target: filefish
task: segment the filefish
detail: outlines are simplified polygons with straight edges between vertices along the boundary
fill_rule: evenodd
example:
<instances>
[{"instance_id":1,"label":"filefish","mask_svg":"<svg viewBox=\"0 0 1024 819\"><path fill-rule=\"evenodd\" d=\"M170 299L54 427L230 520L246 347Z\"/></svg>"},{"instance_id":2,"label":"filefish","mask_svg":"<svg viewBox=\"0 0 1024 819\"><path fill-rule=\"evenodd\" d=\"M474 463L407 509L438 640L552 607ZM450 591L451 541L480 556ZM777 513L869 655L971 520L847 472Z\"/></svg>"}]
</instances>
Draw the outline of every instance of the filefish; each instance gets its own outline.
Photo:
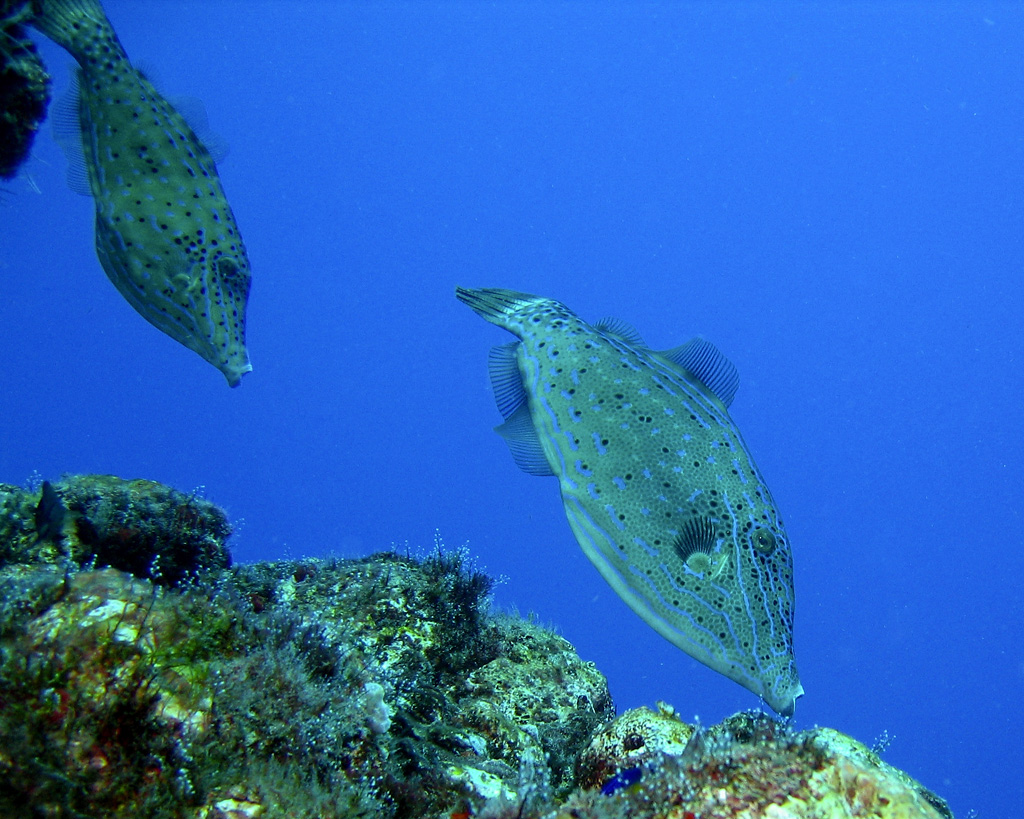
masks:
<instances>
[{"instance_id":1,"label":"filefish","mask_svg":"<svg viewBox=\"0 0 1024 819\"><path fill-rule=\"evenodd\" d=\"M530 474L558 476L567 521L584 552L623 600L661 635L699 661L755 693L778 713L790 717L802 692L793 651L794 588L792 552L776 504L727 410L739 385L737 370L710 342L698 337L679 347L659 353L648 348L632 326L612 318L590 326L558 301L508 290L456 288L456 297L490 322L510 331L519 341L493 348L489 362L492 386L504 423L498 427L519 466Z\"/></svg>"},{"instance_id":2,"label":"filefish","mask_svg":"<svg viewBox=\"0 0 1024 819\"><path fill-rule=\"evenodd\" d=\"M251 368L245 342L246 309L251 282L250 264L236 223L222 188L213 157L182 114L158 92L144 74L132 66L98 0L35 0L32 25L76 59L77 97L69 104L67 120L55 126L80 144L84 168L73 164L69 178L74 189L95 197L95 249L104 271L126 300L150 323L218 368L233 388Z\"/></svg>"},{"instance_id":3,"label":"filefish","mask_svg":"<svg viewBox=\"0 0 1024 819\"><path fill-rule=\"evenodd\" d=\"M40 499L33 513L36 535L36 545L46 540L58 545L64 538L63 529L67 514L67 510L60 496L49 481L43 481L41 488Z\"/></svg>"}]
</instances>

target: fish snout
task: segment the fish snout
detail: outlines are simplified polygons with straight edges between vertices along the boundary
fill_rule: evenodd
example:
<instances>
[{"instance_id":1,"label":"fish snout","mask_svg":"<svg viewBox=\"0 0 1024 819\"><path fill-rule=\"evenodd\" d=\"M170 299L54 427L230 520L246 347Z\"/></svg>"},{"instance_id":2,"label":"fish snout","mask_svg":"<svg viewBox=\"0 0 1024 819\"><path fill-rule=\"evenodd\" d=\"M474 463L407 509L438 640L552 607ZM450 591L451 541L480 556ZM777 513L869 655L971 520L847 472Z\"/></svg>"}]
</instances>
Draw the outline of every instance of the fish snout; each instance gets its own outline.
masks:
<instances>
[{"instance_id":1,"label":"fish snout","mask_svg":"<svg viewBox=\"0 0 1024 819\"><path fill-rule=\"evenodd\" d=\"M796 700L804 694L804 689L798 680L795 684L782 691L776 691L766 692L765 699L769 706L781 716L789 718L793 717L795 712Z\"/></svg>"},{"instance_id":2,"label":"fish snout","mask_svg":"<svg viewBox=\"0 0 1024 819\"><path fill-rule=\"evenodd\" d=\"M233 388L238 386L241 382L242 376L252 371L253 368L247 357L243 363L233 362L224 362L219 368L226 378L229 386Z\"/></svg>"}]
</instances>

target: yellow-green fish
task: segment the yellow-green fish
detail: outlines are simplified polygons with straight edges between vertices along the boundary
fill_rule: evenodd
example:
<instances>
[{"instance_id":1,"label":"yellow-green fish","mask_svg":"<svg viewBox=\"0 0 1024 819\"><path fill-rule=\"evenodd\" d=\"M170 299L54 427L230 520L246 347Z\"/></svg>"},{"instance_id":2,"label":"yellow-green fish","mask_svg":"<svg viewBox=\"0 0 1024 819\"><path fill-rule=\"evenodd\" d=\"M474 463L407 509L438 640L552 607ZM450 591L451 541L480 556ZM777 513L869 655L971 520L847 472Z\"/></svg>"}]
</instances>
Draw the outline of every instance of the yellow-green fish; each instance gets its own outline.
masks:
<instances>
[{"instance_id":1,"label":"yellow-green fish","mask_svg":"<svg viewBox=\"0 0 1024 819\"><path fill-rule=\"evenodd\" d=\"M493 348L490 358L491 381L504 422L497 430L506 440L517 463L530 474L558 476L567 519L581 547L612 587L644 620L679 648L763 698L778 713L791 716L802 693L793 652L794 588L791 550L776 505L727 410L739 383L735 368L711 343L699 338L664 353L648 349L632 326L612 319L590 326L558 301L508 290L456 288L456 296L484 318L516 335L521 341Z\"/></svg>"},{"instance_id":2,"label":"yellow-green fish","mask_svg":"<svg viewBox=\"0 0 1024 819\"><path fill-rule=\"evenodd\" d=\"M98 0L35 0L33 25L77 60L77 96L71 125L82 144L87 185L80 186L96 200L96 251L103 269L122 295L148 321L219 369L234 387L251 368L245 342L246 309L251 280L249 261L235 220L220 184L213 158L183 117L130 62Z\"/></svg>"}]
</instances>

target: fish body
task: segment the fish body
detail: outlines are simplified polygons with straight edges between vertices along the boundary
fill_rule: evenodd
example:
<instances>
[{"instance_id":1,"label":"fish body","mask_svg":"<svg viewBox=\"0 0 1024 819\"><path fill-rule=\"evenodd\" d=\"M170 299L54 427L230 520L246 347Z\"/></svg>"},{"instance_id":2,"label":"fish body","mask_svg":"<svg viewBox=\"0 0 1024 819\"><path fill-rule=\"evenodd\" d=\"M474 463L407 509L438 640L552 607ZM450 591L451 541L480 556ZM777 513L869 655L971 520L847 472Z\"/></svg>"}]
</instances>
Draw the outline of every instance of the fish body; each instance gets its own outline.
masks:
<instances>
[{"instance_id":1,"label":"fish body","mask_svg":"<svg viewBox=\"0 0 1024 819\"><path fill-rule=\"evenodd\" d=\"M33 25L77 60L78 99L69 113L74 121L66 125L81 139L87 184L83 191L95 197L96 252L105 272L127 301L149 322L218 368L234 387L251 368L245 342L246 310L251 281L250 265L236 222L221 186L213 158L183 116L130 61L97 0L36 0Z\"/></svg>"},{"instance_id":2,"label":"fish body","mask_svg":"<svg viewBox=\"0 0 1024 819\"><path fill-rule=\"evenodd\" d=\"M761 696L776 712L789 716L802 692L793 651L794 588L791 550L776 505L727 409L739 382L734 366L708 342L697 338L679 348L659 353L647 348L634 329L613 319L590 326L558 301L507 290L457 288L457 297L489 321L515 334L520 341L493 349L490 358L491 381L505 422L499 428L520 467L533 474L558 476L567 519L580 546L619 595L659 633L698 660Z\"/></svg>"}]
</instances>

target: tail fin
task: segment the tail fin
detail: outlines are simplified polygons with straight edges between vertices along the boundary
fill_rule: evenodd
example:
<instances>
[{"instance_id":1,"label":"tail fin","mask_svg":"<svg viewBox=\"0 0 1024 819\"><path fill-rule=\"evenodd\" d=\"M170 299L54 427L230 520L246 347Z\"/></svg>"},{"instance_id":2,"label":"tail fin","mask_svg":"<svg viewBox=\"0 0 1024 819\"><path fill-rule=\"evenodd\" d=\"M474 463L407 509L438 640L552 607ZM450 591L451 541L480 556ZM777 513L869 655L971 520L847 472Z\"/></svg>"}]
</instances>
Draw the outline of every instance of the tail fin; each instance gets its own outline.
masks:
<instances>
[{"instance_id":1,"label":"tail fin","mask_svg":"<svg viewBox=\"0 0 1024 819\"><path fill-rule=\"evenodd\" d=\"M500 326L505 326L507 317L512 316L520 307L538 301L538 297L527 294L501 288L490 288L472 289L456 287L456 297L461 301L487 320Z\"/></svg>"}]
</instances>

